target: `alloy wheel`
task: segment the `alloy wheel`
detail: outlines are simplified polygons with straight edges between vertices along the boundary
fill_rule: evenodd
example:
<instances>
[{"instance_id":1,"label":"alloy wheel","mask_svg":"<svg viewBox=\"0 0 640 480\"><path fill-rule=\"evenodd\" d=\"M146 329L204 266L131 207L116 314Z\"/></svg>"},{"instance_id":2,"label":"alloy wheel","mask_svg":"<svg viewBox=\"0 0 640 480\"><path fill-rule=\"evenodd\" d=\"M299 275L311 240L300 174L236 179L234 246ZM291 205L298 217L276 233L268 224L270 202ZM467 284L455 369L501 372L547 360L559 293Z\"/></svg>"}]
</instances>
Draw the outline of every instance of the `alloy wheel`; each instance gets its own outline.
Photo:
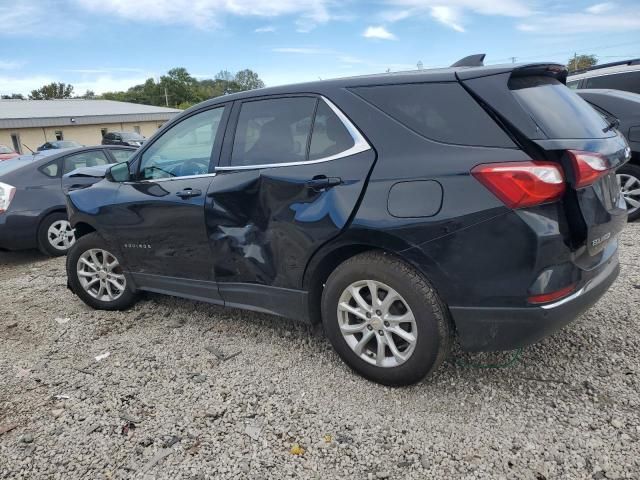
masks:
<instances>
[{"instance_id":1,"label":"alloy wheel","mask_svg":"<svg viewBox=\"0 0 640 480\"><path fill-rule=\"evenodd\" d=\"M400 365L407 361L414 352L418 334L415 318L407 302L398 292L381 282L373 280L363 280L352 283L344 290L339 299L337 310L339 327L344 340L361 359L376 366L388 368Z\"/></svg>"},{"instance_id":2,"label":"alloy wheel","mask_svg":"<svg viewBox=\"0 0 640 480\"><path fill-rule=\"evenodd\" d=\"M61 251L67 251L75 242L75 233L70 223L66 220L57 220L50 225L47 231L47 239L50 245L55 249Z\"/></svg>"},{"instance_id":3,"label":"alloy wheel","mask_svg":"<svg viewBox=\"0 0 640 480\"><path fill-rule=\"evenodd\" d=\"M619 173L617 177L621 190L621 192L626 203L628 214L631 214L640 209L640 179L629 174Z\"/></svg>"},{"instance_id":4,"label":"alloy wheel","mask_svg":"<svg viewBox=\"0 0 640 480\"><path fill-rule=\"evenodd\" d=\"M80 284L87 293L94 298L101 301L108 302L116 300L125 292L126 286L126 279L119 263L115 256L103 249L91 249L84 252L79 258L77 264L77 273Z\"/></svg>"}]
</instances>

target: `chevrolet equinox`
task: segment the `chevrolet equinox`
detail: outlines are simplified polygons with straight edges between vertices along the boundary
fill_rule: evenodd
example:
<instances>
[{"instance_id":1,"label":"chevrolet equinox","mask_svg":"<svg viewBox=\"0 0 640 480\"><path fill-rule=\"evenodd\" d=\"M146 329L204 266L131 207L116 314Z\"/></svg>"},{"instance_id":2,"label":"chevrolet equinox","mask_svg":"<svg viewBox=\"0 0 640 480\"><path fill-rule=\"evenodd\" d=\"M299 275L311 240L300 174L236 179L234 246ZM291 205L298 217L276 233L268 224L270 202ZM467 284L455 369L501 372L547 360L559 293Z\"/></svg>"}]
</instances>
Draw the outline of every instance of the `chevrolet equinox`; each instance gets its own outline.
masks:
<instances>
[{"instance_id":1,"label":"chevrolet equinox","mask_svg":"<svg viewBox=\"0 0 640 480\"><path fill-rule=\"evenodd\" d=\"M219 97L194 106L167 123L128 162L111 166L100 183L69 193L67 208L77 239L66 260L70 289L94 309L126 309L135 301L137 292L148 291L263 312L313 323L320 322L337 353L353 369L368 379L388 385L414 384L438 367L447 355L454 333L467 351L509 350L531 344L572 321L603 295L618 275L618 235L626 221L625 205L614 172L630 158L625 139L582 99L565 86L567 71L562 65L537 63L502 66L467 66L367 76L261 89Z\"/></svg>"}]
</instances>

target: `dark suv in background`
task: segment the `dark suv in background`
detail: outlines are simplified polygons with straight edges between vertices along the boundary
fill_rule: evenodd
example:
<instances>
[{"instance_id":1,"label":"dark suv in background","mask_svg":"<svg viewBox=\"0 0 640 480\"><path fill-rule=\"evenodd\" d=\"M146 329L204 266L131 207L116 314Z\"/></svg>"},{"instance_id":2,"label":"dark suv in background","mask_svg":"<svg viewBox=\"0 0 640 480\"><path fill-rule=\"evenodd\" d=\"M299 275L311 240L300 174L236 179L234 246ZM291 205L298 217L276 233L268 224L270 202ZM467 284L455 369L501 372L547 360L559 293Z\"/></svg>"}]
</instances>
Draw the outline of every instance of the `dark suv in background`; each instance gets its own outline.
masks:
<instances>
[{"instance_id":1,"label":"dark suv in background","mask_svg":"<svg viewBox=\"0 0 640 480\"><path fill-rule=\"evenodd\" d=\"M263 89L219 97L191 108L168 123L128 162L111 167L105 180L69 194L68 209L78 240L66 258L69 286L86 304L99 309L125 309L134 303L138 291L151 291L284 316L312 323L322 322L332 345L347 364L365 377L389 385L406 385L420 380L444 361L455 331L463 347L472 351L510 349L528 345L572 321L602 296L618 275L618 236L627 218L614 171L630 158L627 143L595 110L565 86L566 68L553 63L480 67L461 67L367 76Z\"/></svg>"},{"instance_id":2,"label":"dark suv in background","mask_svg":"<svg viewBox=\"0 0 640 480\"><path fill-rule=\"evenodd\" d=\"M128 132L125 131L121 132L108 132L103 136L102 141L102 145L118 145L138 147L142 145L145 141L145 137L136 132Z\"/></svg>"}]
</instances>

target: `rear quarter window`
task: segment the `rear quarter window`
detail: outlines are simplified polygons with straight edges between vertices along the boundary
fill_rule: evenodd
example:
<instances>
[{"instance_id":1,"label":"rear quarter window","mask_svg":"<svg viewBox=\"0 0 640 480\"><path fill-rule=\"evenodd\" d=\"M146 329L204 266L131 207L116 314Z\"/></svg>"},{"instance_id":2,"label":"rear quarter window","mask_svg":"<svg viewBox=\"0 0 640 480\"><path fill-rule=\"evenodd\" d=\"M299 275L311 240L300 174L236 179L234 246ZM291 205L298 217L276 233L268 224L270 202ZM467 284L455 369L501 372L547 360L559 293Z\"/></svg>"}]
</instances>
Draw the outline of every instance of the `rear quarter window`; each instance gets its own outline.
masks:
<instances>
[{"instance_id":1,"label":"rear quarter window","mask_svg":"<svg viewBox=\"0 0 640 480\"><path fill-rule=\"evenodd\" d=\"M514 144L507 135L459 83L451 82L447 83L430 83L408 84L361 87L350 89L356 94L388 115L415 132L429 139L448 144L513 148Z\"/></svg>"},{"instance_id":2,"label":"rear quarter window","mask_svg":"<svg viewBox=\"0 0 640 480\"><path fill-rule=\"evenodd\" d=\"M509 79L508 86L511 92L522 107L549 139L571 139L602 138L616 135L613 131L605 132L608 123L585 101L555 78L543 76L516 76Z\"/></svg>"}]
</instances>

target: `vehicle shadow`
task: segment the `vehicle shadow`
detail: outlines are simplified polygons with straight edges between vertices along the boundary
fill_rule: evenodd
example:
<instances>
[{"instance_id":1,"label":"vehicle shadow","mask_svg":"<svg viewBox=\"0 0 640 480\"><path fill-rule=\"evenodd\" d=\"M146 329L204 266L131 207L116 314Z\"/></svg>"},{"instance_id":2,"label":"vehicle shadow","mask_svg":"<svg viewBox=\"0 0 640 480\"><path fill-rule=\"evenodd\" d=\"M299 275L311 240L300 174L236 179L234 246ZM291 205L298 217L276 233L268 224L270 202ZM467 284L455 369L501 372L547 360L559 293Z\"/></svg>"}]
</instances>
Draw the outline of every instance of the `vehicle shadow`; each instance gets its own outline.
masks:
<instances>
[{"instance_id":1,"label":"vehicle shadow","mask_svg":"<svg viewBox=\"0 0 640 480\"><path fill-rule=\"evenodd\" d=\"M0 267L9 266L19 266L34 263L40 263L51 259L39 251L34 249L35 250L9 251L0 251Z\"/></svg>"}]
</instances>

